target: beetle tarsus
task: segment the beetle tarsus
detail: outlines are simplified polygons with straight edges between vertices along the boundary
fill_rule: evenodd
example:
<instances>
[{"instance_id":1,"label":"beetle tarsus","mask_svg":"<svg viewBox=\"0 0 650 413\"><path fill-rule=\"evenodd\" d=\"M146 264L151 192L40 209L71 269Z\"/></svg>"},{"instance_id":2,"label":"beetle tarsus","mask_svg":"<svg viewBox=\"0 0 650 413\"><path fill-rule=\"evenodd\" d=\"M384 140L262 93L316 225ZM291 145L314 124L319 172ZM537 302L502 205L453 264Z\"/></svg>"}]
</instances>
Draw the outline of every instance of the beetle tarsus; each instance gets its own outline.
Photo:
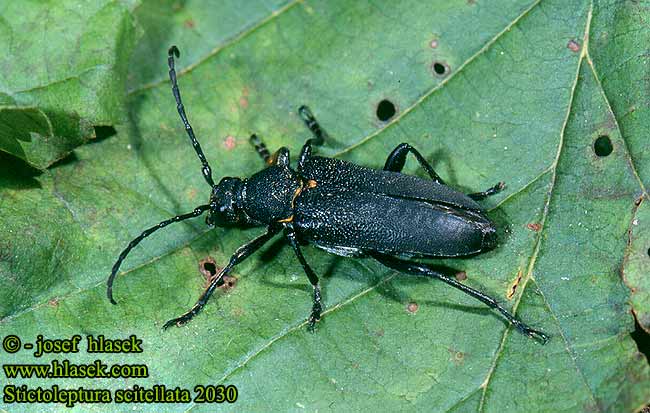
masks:
<instances>
[{"instance_id":1,"label":"beetle tarsus","mask_svg":"<svg viewBox=\"0 0 650 413\"><path fill-rule=\"evenodd\" d=\"M484 199L488 197L496 194L502 191L505 187L505 182L500 182L495 185L487 190L481 192L469 194L467 196L476 201Z\"/></svg>"},{"instance_id":2,"label":"beetle tarsus","mask_svg":"<svg viewBox=\"0 0 650 413\"><path fill-rule=\"evenodd\" d=\"M223 269L221 272L213 277L207 289L202 294L197 302L190 310L178 317L170 320L166 322L163 326L163 331L174 325L179 327L187 323L196 315L201 311L207 302L220 281L223 277L225 275Z\"/></svg>"},{"instance_id":3,"label":"beetle tarsus","mask_svg":"<svg viewBox=\"0 0 650 413\"><path fill-rule=\"evenodd\" d=\"M517 326L518 330L524 334L537 341L544 345L545 344L550 340L550 337L544 333L538 330L535 330L524 325L522 326Z\"/></svg>"},{"instance_id":4,"label":"beetle tarsus","mask_svg":"<svg viewBox=\"0 0 650 413\"><path fill-rule=\"evenodd\" d=\"M313 305L311 313L308 322L308 330L314 333L316 324L321 318L321 313L322 309L320 288L317 284L314 288L313 301Z\"/></svg>"},{"instance_id":5,"label":"beetle tarsus","mask_svg":"<svg viewBox=\"0 0 650 413\"><path fill-rule=\"evenodd\" d=\"M185 317L185 315L180 317L172 319L166 322L163 326L163 330L167 330L169 327L174 326L180 327L187 323L192 317Z\"/></svg>"}]
</instances>

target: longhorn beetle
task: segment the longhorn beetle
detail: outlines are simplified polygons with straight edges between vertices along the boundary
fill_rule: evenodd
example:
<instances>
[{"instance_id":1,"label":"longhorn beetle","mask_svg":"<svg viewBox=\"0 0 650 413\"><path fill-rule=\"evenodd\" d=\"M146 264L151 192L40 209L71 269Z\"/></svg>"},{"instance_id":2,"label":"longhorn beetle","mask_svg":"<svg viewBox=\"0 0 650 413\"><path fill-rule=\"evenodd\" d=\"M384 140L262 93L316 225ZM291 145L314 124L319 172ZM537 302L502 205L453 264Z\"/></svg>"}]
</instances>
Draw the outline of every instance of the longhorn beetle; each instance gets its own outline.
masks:
<instances>
[{"instance_id":1,"label":"longhorn beetle","mask_svg":"<svg viewBox=\"0 0 650 413\"><path fill-rule=\"evenodd\" d=\"M107 281L107 296L113 305L112 285L121 264L132 249L152 233L173 223L200 216L207 211L206 223L210 226L231 227L266 226L266 232L237 249L226 266L215 275L194 306L181 316L165 323L163 328L187 323L202 309L224 276L280 232L286 238L313 287L313 304L307 327L312 331L322 312L319 279L301 253L301 244L308 243L340 256L371 257L387 267L407 274L438 279L496 309L520 332L544 343L549 339L547 335L526 325L489 296L465 285L425 264L408 260L414 257L460 257L478 254L493 249L497 244L496 228L477 201L499 192L505 185L501 182L485 191L466 195L448 186L419 152L408 144L402 143L390 153L382 170L371 169L340 160L312 155L312 146L322 145L328 137L307 106L300 107L298 113L313 135L302 147L295 170L290 167L289 150L284 146L271 155L263 142L254 134L250 139L256 150L268 166L247 179L226 176L216 185L213 180L211 169L185 113L177 82L174 61L181 54L175 45L168 52L169 77L178 112L201 164L203 177L211 188L209 203L197 207L191 212L173 217L147 229L129 243L119 256ZM425 179L401 173L410 152L431 178Z\"/></svg>"}]
</instances>

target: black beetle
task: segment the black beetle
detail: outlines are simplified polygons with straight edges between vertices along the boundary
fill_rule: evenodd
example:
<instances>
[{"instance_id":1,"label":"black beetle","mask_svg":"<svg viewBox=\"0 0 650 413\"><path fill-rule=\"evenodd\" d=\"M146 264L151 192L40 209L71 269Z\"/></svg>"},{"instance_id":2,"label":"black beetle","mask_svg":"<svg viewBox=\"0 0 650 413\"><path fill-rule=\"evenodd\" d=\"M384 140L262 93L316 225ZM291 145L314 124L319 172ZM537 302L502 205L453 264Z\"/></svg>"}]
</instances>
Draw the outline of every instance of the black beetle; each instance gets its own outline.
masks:
<instances>
[{"instance_id":1,"label":"black beetle","mask_svg":"<svg viewBox=\"0 0 650 413\"><path fill-rule=\"evenodd\" d=\"M466 195L447 186L418 151L406 143L397 146L388 157L383 170L375 170L344 161L312 155L312 145L322 145L327 136L306 105L299 108L299 114L314 136L303 145L295 171L290 167L289 150L283 146L272 156L257 135L251 135L251 141L268 166L247 179L225 177L218 184L214 183L210 167L187 119L178 88L173 56L179 57L178 48L171 46L168 58L169 74L178 112L201 163L203 176L212 189L209 203L199 206L189 213L176 216L148 229L129 243L119 256L107 281L107 296L113 304L112 285L121 264L132 248L152 233L172 223L196 217L207 211L206 223L211 226L267 226L267 232L237 249L227 265L216 274L195 305L186 313L165 323L164 328L186 323L202 309L224 276L282 230L313 287L313 306L309 319L309 329L313 330L322 313L319 279L302 255L300 243L311 243L329 252L342 256L371 257L388 267L408 274L436 278L476 298L499 312L521 332L544 343L549 339L547 335L524 324L492 298L463 284L425 264L407 260L414 257L456 257L474 255L493 249L497 244L496 228L477 201L500 191L504 186L502 182L485 191ZM410 152L430 176L430 180L400 173Z\"/></svg>"}]
</instances>

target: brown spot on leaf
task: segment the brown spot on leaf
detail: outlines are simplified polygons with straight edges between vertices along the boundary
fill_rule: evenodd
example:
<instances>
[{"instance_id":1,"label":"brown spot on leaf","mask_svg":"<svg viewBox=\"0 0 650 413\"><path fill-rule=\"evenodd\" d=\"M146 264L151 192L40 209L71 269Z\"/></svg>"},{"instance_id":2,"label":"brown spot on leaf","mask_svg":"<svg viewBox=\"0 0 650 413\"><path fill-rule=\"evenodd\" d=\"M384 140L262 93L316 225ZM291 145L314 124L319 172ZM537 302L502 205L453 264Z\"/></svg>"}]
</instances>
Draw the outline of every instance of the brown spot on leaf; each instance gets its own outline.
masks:
<instances>
[{"instance_id":1,"label":"brown spot on leaf","mask_svg":"<svg viewBox=\"0 0 650 413\"><path fill-rule=\"evenodd\" d=\"M48 305L52 307L58 307L59 303L59 300L56 296L48 301Z\"/></svg>"},{"instance_id":2,"label":"brown spot on leaf","mask_svg":"<svg viewBox=\"0 0 650 413\"><path fill-rule=\"evenodd\" d=\"M572 39L567 43L567 48L574 52L579 52L581 48L581 45L576 41Z\"/></svg>"},{"instance_id":3,"label":"brown spot on leaf","mask_svg":"<svg viewBox=\"0 0 650 413\"><path fill-rule=\"evenodd\" d=\"M248 101L249 94L249 90L247 87L243 87L241 91L241 95L239 100L239 104L242 109L244 109L248 108L249 104L249 99Z\"/></svg>"},{"instance_id":4,"label":"brown spot on leaf","mask_svg":"<svg viewBox=\"0 0 650 413\"><path fill-rule=\"evenodd\" d=\"M191 188L187 191L187 195L190 200L194 200L196 197L198 193L198 190L195 188Z\"/></svg>"},{"instance_id":5,"label":"brown spot on leaf","mask_svg":"<svg viewBox=\"0 0 650 413\"><path fill-rule=\"evenodd\" d=\"M419 308L419 306L418 304L414 302L409 302L411 303L408 303L406 308L408 312L413 314L417 312Z\"/></svg>"},{"instance_id":6,"label":"brown spot on leaf","mask_svg":"<svg viewBox=\"0 0 650 413\"><path fill-rule=\"evenodd\" d=\"M223 143L224 147L228 150L231 150L235 148L236 144L236 140L233 136L229 135L224 139Z\"/></svg>"},{"instance_id":7,"label":"brown spot on leaf","mask_svg":"<svg viewBox=\"0 0 650 413\"><path fill-rule=\"evenodd\" d=\"M438 46L438 41L437 39L433 39L430 43L430 47L433 49L437 48Z\"/></svg>"},{"instance_id":8,"label":"brown spot on leaf","mask_svg":"<svg viewBox=\"0 0 650 413\"><path fill-rule=\"evenodd\" d=\"M518 286L522 279L523 274L522 270L519 270L519 271L516 278L509 288L506 296L508 300L511 300L514 296L516 292Z\"/></svg>"},{"instance_id":9,"label":"brown spot on leaf","mask_svg":"<svg viewBox=\"0 0 650 413\"><path fill-rule=\"evenodd\" d=\"M456 365L460 365L464 363L465 353L452 348L447 349L450 355L450 361L451 361Z\"/></svg>"},{"instance_id":10,"label":"brown spot on leaf","mask_svg":"<svg viewBox=\"0 0 650 413\"><path fill-rule=\"evenodd\" d=\"M235 288L238 280L236 277L228 275L227 275L222 278L222 284L218 285L218 289L219 288L225 292L227 292Z\"/></svg>"},{"instance_id":11,"label":"brown spot on leaf","mask_svg":"<svg viewBox=\"0 0 650 413\"><path fill-rule=\"evenodd\" d=\"M535 232L537 232L541 230L541 224L539 223L529 223L528 225L527 223L527 228Z\"/></svg>"},{"instance_id":12,"label":"brown spot on leaf","mask_svg":"<svg viewBox=\"0 0 650 413\"><path fill-rule=\"evenodd\" d=\"M185 27L191 29L195 27L195 23L193 19L189 19L185 20L184 23L183 23Z\"/></svg>"},{"instance_id":13,"label":"brown spot on leaf","mask_svg":"<svg viewBox=\"0 0 650 413\"><path fill-rule=\"evenodd\" d=\"M204 259L199 261L199 270L204 277L206 281L204 287L207 288L213 280L216 275L222 270L222 267L218 267L214 259L210 255ZM226 275L221 280L221 282L216 286L224 291L229 291L235 287L238 279L234 276Z\"/></svg>"},{"instance_id":14,"label":"brown spot on leaf","mask_svg":"<svg viewBox=\"0 0 650 413\"><path fill-rule=\"evenodd\" d=\"M467 279L467 273L464 271L460 271L455 274L455 278L459 281L463 281Z\"/></svg>"}]
</instances>

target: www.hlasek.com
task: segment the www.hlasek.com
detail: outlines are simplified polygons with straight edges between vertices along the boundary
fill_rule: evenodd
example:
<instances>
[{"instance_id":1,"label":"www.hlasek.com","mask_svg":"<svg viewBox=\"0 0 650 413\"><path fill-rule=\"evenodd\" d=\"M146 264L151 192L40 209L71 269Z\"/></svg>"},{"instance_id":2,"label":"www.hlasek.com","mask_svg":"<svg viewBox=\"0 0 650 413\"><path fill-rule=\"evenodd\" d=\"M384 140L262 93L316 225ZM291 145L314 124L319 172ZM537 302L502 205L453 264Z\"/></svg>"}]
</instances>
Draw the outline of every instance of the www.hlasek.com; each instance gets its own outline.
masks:
<instances>
[{"instance_id":1,"label":"www.hlasek.com","mask_svg":"<svg viewBox=\"0 0 650 413\"><path fill-rule=\"evenodd\" d=\"M116 364L109 366L100 360L96 360L90 364L74 364L67 360L60 361L54 360L48 364L6 364L2 366L6 377L10 379L19 378L27 379L28 378L145 378L149 376L147 366L142 364L124 365Z\"/></svg>"}]
</instances>

